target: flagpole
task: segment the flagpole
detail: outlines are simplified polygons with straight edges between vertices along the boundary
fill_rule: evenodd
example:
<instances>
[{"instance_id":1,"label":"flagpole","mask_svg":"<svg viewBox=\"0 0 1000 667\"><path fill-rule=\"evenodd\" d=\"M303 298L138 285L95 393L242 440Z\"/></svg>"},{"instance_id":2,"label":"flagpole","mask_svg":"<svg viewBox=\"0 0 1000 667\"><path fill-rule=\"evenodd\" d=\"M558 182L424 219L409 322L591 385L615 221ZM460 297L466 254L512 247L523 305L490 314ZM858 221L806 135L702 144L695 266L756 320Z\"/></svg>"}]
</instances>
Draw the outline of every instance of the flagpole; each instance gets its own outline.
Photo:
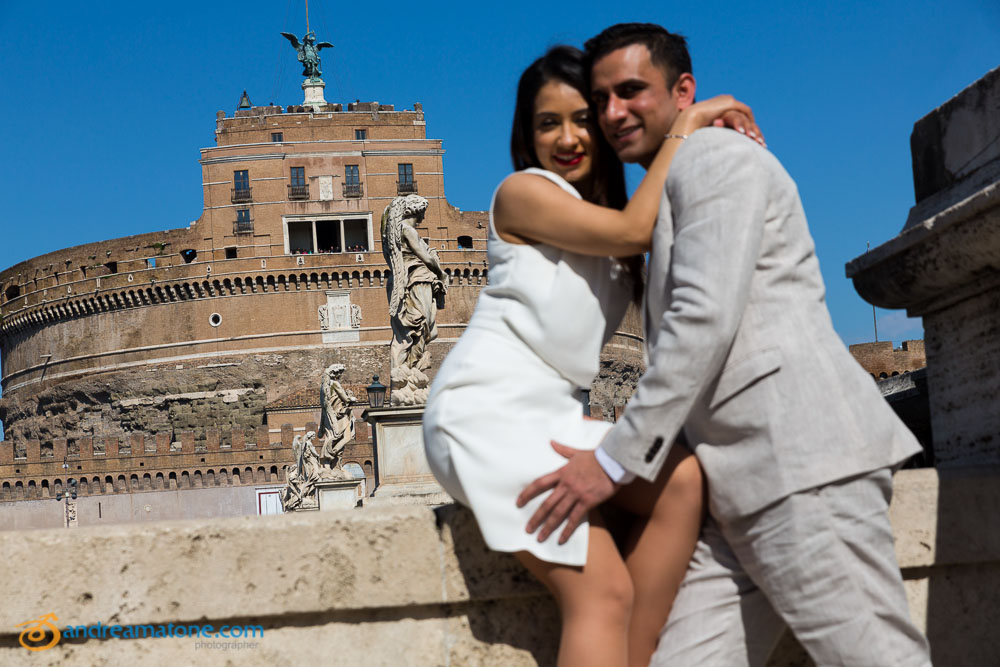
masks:
<instances>
[{"instance_id":1,"label":"flagpole","mask_svg":"<svg viewBox=\"0 0 1000 667\"><path fill-rule=\"evenodd\" d=\"M873 303L872 307L873 315L873 322L875 338L875 342L878 342L877 323L877 318L875 305ZM870 243L866 243L866 255L870 250Z\"/></svg>"}]
</instances>

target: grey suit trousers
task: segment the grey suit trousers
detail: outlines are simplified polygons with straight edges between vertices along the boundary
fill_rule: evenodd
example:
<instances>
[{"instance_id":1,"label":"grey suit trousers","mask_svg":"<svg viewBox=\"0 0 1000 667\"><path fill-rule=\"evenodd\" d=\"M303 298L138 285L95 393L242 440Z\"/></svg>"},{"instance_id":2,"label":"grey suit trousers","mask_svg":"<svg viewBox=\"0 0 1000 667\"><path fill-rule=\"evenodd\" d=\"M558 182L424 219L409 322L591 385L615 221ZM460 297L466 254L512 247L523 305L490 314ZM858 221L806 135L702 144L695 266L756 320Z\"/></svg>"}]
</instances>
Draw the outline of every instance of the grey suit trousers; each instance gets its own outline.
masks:
<instances>
[{"instance_id":1,"label":"grey suit trousers","mask_svg":"<svg viewBox=\"0 0 1000 667\"><path fill-rule=\"evenodd\" d=\"M655 667L752 667L763 666L787 624L818 666L902 667L931 665L927 641L912 623L895 555L887 511L891 492L891 472L883 469L792 495L749 516L725 523L707 522L651 664Z\"/></svg>"}]
</instances>

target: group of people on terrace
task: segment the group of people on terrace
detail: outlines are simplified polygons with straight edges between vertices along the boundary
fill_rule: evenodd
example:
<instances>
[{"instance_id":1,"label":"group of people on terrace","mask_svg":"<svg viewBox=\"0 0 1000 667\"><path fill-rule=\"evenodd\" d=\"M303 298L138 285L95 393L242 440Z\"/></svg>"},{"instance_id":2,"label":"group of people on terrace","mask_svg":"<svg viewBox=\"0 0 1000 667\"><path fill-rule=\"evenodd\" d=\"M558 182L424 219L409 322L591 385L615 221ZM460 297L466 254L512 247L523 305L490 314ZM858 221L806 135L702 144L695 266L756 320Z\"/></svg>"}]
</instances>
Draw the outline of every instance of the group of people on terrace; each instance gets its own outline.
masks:
<instances>
[{"instance_id":1,"label":"group of people on terrace","mask_svg":"<svg viewBox=\"0 0 1000 667\"><path fill-rule=\"evenodd\" d=\"M290 254L295 255L331 254L334 254L344 252L368 252L368 247L364 244L351 244L343 252L339 246L331 246L324 250L315 251L310 248L295 248L290 251Z\"/></svg>"}]
</instances>

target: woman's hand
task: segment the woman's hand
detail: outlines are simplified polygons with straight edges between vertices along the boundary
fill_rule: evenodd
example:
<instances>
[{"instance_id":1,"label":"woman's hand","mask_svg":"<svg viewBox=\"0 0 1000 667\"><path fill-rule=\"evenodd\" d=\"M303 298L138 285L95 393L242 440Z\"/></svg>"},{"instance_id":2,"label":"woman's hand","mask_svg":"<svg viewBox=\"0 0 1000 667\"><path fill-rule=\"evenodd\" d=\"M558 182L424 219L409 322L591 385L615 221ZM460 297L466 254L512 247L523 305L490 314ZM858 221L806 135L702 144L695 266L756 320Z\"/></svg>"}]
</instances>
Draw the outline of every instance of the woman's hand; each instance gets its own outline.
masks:
<instances>
[{"instance_id":1,"label":"woman's hand","mask_svg":"<svg viewBox=\"0 0 1000 667\"><path fill-rule=\"evenodd\" d=\"M681 111L671 128L671 133L680 134L689 134L698 129L712 125L719 127L729 127L752 138L760 144L766 146L762 132L755 122L752 111L749 107L730 95L720 95L703 101L697 102Z\"/></svg>"}]
</instances>

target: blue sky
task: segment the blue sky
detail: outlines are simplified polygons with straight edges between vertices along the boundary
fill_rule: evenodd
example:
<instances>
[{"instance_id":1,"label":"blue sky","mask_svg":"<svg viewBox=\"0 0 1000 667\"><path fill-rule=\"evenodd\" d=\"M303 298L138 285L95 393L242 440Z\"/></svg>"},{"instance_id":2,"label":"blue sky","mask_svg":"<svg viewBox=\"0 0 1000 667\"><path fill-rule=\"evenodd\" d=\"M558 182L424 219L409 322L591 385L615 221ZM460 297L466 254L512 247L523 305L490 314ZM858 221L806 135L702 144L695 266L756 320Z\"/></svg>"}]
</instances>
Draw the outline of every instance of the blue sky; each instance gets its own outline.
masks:
<instances>
[{"instance_id":1,"label":"blue sky","mask_svg":"<svg viewBox=\"0 0 1000 667\"><path fill-rule=\"evenodd\" d=\"M846 343L872 340L872 312L844 277L844 262L898 234L913 200L909 137L914 122L1000 63L1000 4L993 0L842 2L684 3L654 2L609 3L471 2L465 5L406 2L351 3L311 0L309 22L320 38L337 45L322 55L328 101L376 100L402 107L423 102L429 136L444 139L447 196L465 210L485 209L494 186L508 171L507 143L514 89L519 72L548 46L560 42L578 44L612 22L635 20L658 22L689 37L700 98L728 91L753 106L771 147L798 183L823 267L834 324ZM212 145L215 111L232 112L245 88L255 104L301 102L300 76L294 53L279 31L305 32L303 0L248 0L238 3L33 2L6 0L0 4L0 67L3 212L0 269L48 251L91 241L185 226L199 216L202 202L198 148ZM880 339L922 338L920 323L898 312L878 311Z\"/></svg>"}]
</instances>

